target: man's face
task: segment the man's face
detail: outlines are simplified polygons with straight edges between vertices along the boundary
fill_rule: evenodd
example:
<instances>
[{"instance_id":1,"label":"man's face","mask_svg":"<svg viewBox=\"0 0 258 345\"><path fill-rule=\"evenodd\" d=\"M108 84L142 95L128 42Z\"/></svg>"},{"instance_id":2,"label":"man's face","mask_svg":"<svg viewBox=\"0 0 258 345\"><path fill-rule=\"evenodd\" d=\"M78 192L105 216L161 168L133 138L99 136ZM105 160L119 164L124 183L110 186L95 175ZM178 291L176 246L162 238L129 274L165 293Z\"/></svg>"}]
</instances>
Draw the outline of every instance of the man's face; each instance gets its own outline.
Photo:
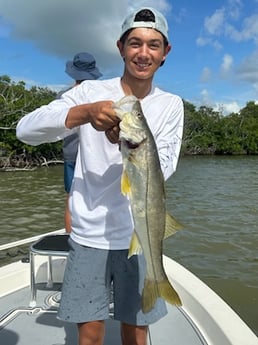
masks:
<instances>
[{"instance_id":1,"label":"man's face","mask_svg":"<svg viewBox=\"0 0 258 345\"><path fill-rule=\"evenodd\" d=\"M149 28L135 28L130 32L123 46L119 40L118 42L118 46L121 55L124 59L126 72L132 76L138 79L147 79L151 78L160 65L165 59L168 53L172 46L165 47L163 37L159 32L153 29Z\"/></svg>"}]
</instances>

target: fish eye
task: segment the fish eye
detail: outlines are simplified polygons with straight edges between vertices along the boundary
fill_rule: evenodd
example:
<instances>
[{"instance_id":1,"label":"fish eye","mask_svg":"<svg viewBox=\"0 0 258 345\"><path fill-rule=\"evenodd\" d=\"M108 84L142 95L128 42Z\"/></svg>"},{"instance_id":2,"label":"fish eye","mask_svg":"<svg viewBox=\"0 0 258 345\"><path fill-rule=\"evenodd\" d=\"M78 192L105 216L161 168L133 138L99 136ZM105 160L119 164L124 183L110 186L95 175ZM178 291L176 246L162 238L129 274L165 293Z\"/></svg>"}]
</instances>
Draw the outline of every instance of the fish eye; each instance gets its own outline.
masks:
<instances>
[{"instance_id":1,"label":"fish eye","mask_svg":"<svg viewBox=\"0 0 258 345\"><path fill-rule=\"evenodd\" d=\"M128 149L132 149L133 150L139 147L139 143L135 143L127 140L125 142Z\"/></svg>"}]
</instances>

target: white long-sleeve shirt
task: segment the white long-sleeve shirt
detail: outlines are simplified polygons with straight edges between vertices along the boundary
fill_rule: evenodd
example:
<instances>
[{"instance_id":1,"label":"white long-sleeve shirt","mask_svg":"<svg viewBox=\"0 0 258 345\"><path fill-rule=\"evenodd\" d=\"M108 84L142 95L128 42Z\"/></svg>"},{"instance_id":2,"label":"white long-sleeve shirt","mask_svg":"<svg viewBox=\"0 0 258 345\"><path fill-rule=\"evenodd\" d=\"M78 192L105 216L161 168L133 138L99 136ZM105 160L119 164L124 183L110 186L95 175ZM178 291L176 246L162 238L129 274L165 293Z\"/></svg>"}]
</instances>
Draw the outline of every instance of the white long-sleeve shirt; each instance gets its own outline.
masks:
<instances>
[{"instance_id":1,"label":"white long-sleeve shirt","mask_svg":"<svg viewBox=\"0 0 258 345\"><path fill-rule=\"evenodd\" d=\"M108 80L101 80L87 81L63 94L62 98L54 101L47 105L43 106L28 114L20 120L17 126L17 139L31 145L37 145L48 142L54 142L62 139L73 131L78 131L80 141L77 158L69 205L72 217L72 231L71 236L74 241L86 246L105 249L128 249L133 229L133 223L128 200L120 191L122 168L122 158L118 146L109 142L104 132L96 131L90 123L78 127L72 130L66 128L65 121L70 108L76 105L96 102L102 100L111 100L116 102L125 96L120 83L120 77ZM142 108L157 145L163 173L165 180L175 171L180 151L183 128L183 103L180 97L153 87L150 93L141 102Z\"/></svg>"}]
</instances>

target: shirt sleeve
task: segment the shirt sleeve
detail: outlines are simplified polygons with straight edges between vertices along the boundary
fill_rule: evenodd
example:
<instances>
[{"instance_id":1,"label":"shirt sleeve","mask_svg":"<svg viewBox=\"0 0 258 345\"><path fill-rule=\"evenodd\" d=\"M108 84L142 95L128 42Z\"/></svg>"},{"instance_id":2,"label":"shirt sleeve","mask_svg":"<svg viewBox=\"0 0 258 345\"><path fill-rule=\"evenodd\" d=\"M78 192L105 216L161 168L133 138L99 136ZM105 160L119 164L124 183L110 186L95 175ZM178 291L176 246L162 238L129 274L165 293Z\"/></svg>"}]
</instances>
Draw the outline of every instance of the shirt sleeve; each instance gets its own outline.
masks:
<instances>
[{"instance_id":1,"label":"shirt sleeve","mask_svg":"<svg viewBox=\"0 0 258 345\"><path fill-rule=\"evenodd\" d=\"M162 172L166 181L176 170L177 165L180 153L181 146L183 133L184 113L184 108L182 98L178 97L174 100L172 105L171 103L166 110L169 115L168 119L164 123L160 129L160 135L157 135L156 142L160 160Z\"/></svg>"},{"instance_id":2,"label":"shirt sleeve","mask_svg":"<svg viewBox=\"0 0 258 345\"><path fill-rule=\"evenodd\" d=\"M42 144L42 143L55 142L60 140L76 131L78 129L68 129L65 125L67 115L70 108L80 103L80 92L76 92L76 94L73 89L62 95L60 99L57 99L51 102L47 105L42 106L21 118L18 123L16 129L16 135L19 140L27 144L35 146Z\"/></svg>"}]
</instances>

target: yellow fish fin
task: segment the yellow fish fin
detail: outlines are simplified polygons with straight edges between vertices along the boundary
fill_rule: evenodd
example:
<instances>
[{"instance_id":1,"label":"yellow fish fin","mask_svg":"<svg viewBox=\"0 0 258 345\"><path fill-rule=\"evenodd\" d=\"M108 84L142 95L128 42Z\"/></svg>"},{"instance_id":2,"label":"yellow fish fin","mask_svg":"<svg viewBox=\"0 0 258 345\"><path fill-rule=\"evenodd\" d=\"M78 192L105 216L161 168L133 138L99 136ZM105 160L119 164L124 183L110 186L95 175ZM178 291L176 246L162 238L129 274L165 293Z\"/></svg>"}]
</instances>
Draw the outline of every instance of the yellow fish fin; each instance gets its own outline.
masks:
<instances>
[{"instance_id":1,"label":"yellow fish fin","mask_svg":"<svg viewBox=\"0 0 258 345\"><path fill-rule=\"evenodd\" d=\"M168 213L166 213L166 221L165 228L164 239L165 239L174 234L179 230L183 228L182 224L181 224L172 216Z\"/></svg>"},{"instance_id":2,"label":"yellow fish fin","mask_svg":"<svg viewBox=\"0 0 258 345\"><path fill-rule=\"evenodd\" d=\"M123 195L127 195L130 194L131 189L130 182L130 181L126 172L126 170L123 170L123 172L121 178L121 191Z\"/></svg>"},{"instance_id":3,"label":"yellow fish fin","mask_svg":"<svg viewBox=\"0 0 258 345\"><path fill-rule=\"evenodd\" d=\"M142 296L142 309L144 313L146 313L150 311L154 306L158 297L159 297L157 283L158 282L146 279L145 278L144 285Z\"/></svg>"},{"instance_id":4,"label":"yellow fish fin","mask_svg":"<svg viewBox=\"0 0 258 345\"><path fill-rule=\"evenodd\" d=\"M158 297L162 298L166 301L173 305L181 306L182 304L181 300L177 293L170 283L167 279L160 282L153 281L146 279L144 283L144 286L142 298L142 309L144 313L151 311L151 310L154 306Z\"/></svg>"},{"instance_id":5,"label":"yellow fish fin","mask_svg":"<svg viewBox=\"0 0 258 345\"><path fill-rule=\"evenodd\" d=\"M136 232L135 231L132 236L130 245L128 254L128 258L129 258L134 255L138 255L142 253L142 249L137 236Z\"/></svg>"},{"instance_id":6,"label":"yellow fish fin","mask_svg":"<svg viewBox=\"0 0 258 345\"><path fill-rule=\"evenodd\" d=\"M181 306L182 304L181 300L179 296L176 291L171 284L168 279L167 279L158 283L159 296L168 302L173 305Z\"/></svg>"}]
</instances>

